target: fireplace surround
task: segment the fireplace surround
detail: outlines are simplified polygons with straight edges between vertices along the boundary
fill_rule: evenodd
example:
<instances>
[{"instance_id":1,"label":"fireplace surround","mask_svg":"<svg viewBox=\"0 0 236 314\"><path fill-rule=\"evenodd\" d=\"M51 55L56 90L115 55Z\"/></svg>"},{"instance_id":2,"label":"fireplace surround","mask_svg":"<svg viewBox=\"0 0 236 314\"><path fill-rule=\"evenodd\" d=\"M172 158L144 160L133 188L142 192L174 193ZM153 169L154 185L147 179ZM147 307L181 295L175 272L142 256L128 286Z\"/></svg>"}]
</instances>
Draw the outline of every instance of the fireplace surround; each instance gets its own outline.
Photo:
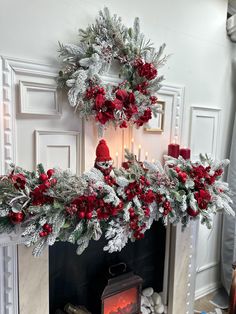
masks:
<instances>
[{"instance_id":1,"label":"fireplace surround","mask_svg":"<svg viewBox=\"0 0 236 314\"><path fill-rule=\"evenodd\" d=\"M0 314L49 314L49 265L48 252L45 252L42 257L36 259L31 256L31 250L20 245L21 241L16 230L14 234L1 236L0 241ZM193 313L193 306L195 283L196 241L197 236L197 223L191 223L183 232L180 226L168 226L166 233L166 251L164 278L164 300L168 308L168 314L174 314L179 313L188 314ZM39 77L43 81L46 77L55 78L57 75L57 70L50 66L30 61L24 61L12 58L2 57L0 61L0 121L4 121L0 125L0 167L1 173L6 173L10 163L16 161L16 123L15 106L17 101L24 101L18 99L18 90L20 87L20 77L25 75L32 86L34 77ZM183 112L184 98L184 87L172 84L165 83L159 92L161 96L167 96L171 99L172 109L171 108L172 115L171 119L172 123L169 138L180 140L181 136L181 124ZM92 134L91 125L84 123L83 136L86 134ZM86 138L84 138L85 145L84 154L89 153L88 149L90 144L86 142Z\"/></svg>"},{"instance_id":2,"label":"fireplace surround","mask_svg":"<svg viewBox=\"0 0 236 314\"><path fill-rule=\"evenodd\" d=\"M139 241L129 242L121 252L109 253L103 251L102 249L106 241L104 237L97 241L92 241L89 246L81 256L76 255L75 245L65 242L59 242L49 248L49 295L50 313L55 313L57 309L62 309L68 302L85 306L88 310L94 314L100 314L101 308L101 296L104 295L104 290L109 280L113 280L117 281L116 275L126 274L132 272L143 280L142 288L153 287L156 292L163 292L166 229L160 221L153 223L152 227L145 234L145 238ZM115 276L110 275L112 270Z\"/></svg>"}]
</instances>

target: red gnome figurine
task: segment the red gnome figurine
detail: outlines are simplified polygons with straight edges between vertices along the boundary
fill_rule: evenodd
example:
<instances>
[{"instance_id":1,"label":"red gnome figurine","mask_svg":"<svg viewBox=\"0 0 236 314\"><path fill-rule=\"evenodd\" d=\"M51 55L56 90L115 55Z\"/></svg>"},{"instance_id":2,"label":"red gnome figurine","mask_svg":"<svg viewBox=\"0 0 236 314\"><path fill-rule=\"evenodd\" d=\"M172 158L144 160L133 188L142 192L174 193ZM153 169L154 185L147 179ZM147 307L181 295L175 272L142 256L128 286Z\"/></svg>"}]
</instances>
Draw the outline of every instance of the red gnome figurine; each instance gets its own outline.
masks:
<instances>
[{"instance_id":1,"label":"red gnome figurine","mask_svg":"<svg viewBox=\"0 0 236 314\"><path fill-rule=\"evenodd\" d=\"M98 169L102 172L104 176L109 176L112 170L112 166L113 162L112 157L111 159L109 149L108 147L105 140L103 138L99 143L96 149L96 158L94 167Z\"/></svg>"}]
</instances>

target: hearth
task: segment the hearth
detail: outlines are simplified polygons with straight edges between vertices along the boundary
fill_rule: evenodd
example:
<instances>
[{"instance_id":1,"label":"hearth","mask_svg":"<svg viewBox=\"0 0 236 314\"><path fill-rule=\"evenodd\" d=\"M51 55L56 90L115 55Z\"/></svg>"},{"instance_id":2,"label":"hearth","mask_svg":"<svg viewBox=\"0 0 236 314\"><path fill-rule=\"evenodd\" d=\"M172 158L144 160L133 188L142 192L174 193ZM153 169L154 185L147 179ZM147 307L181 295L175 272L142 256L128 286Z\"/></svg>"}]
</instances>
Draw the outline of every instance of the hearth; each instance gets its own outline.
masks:
<instances>
[{"instance_id":1,"label":"hearth","mask_svg":"<svg viewBox=\"0 0 236 314\"><path fill-rule=\"evenodd\" d=\"M140 276L143 280L143 288L152 286L155 291L159 292L163 290L163 286L165 255L165 246L166 230L161 222L155 222L149 231L146 232L145 238L134 243L129 243L121 252L112 254L102 251L105 239L101 239L96 242L92 242L86 251L80 256L76 255L74 245L60 242L50 248L49 257L49 284L50 314L55 314L57 309L63 309L66 304L70 302L76 305L83 305L93 314L137 313L140 305ZM116 277L112 276L109 272L110 266L119 263L124 263L128 266L126 272ZM119 280L123 280L123 284L117 284ZM134 272L134 277L130 271Z\"/></svg>"}]
</instances>

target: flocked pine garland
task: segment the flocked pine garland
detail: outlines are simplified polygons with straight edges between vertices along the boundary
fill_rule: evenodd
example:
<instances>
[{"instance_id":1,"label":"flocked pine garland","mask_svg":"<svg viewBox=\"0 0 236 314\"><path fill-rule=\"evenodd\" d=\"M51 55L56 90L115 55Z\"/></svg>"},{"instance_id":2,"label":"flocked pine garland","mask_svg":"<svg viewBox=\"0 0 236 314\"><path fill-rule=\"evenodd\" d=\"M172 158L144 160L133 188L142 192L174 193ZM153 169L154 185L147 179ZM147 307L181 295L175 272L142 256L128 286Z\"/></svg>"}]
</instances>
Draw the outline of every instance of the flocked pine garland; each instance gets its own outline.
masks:
<instances>
[{"instance_id":1,"label":"flocked pine garland","mask_svg":"<svg viewBox=\"0 0 236 314\"><path fill-rule=\"evenodd\" d=\"M212 214L224 209L228 214L235 215L230 206L231 200L227 183L221 181L224 167L228 164L228 160L216 162L202 156L199 162L194 163L181 157L177 159L166 157L164 167L158 163L140 162L136 160L135 156L126 151L126 161L120 169L112 168L112 162L105 141L101 140L97 148L97 158L94 167L89 171L79 176L57 169L49 169L46 174L42 165L38 165L37 172L30 172L13 166L10 174L0 177L0 233L13 231L16 225L20 225L20 231L23 242L26 246L34 246L33 255L38 256L47 245L52 245L57 241L67 241L78 245L77 253L81 254L88 246L91 239L97 240L104 234L108 244L103 249L109 252L119 251L125 246L129 239L133 241L144 238L144 232L150 228L154 220L162 219L164 224L171 223L175 224L180 222L185 227L191 219L200 216L201 222L211 228Z\"/></svg>"},{"instance_id":2,"label":"flocked pine garland","mask_svg":"<svg viewBox=\"0 0 236 314\"><path fill-rule=\"evenodd\" d=\"M139 127L150 120L153 114L155 115L161 110L157 102L156 93L159 89L163 76L158 76L158 70L166 61L166 56L163 57L164 43L157 52L150 40L146 40L144 35L140 32L139 19L135 19L133 27L127 28L122 22L121 18L111 14L106 7L99 15L94 24L90 25L84 30L80 30L80 40L77 45L71 44L60 44L60 54L63 59L63 67L59 74L58 83L60 87L65 88L68 92L68 98L70 105L84 118L94 117L101 130L109 124L123 128L127 128L128 124L133 124ZM110 66L114 63L118 65L121 83L117 85L111 84L106 84L103 80L103 75L109 71Z\"/></svg>"}]
</instances>

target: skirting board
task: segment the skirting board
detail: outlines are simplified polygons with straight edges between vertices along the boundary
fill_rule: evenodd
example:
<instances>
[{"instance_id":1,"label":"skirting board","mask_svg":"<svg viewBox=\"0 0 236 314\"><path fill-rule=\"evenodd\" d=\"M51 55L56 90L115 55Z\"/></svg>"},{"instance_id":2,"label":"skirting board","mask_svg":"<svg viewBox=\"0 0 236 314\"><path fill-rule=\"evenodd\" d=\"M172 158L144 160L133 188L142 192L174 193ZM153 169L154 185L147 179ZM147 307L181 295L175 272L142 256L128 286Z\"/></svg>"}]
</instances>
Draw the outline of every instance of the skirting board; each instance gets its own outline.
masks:
<instances>
[{"instance_id":1,"label":"skirting board","mask_svg":"<svg viewBox=\"0 0 236 314\"><path fill-rule=\"evenodd\" d=\"M195 291L195 300L197 300L217 290L222 286L220 282L214 282L216 283L212 283L201 288Z\"/></svg>"}]
</instances>

